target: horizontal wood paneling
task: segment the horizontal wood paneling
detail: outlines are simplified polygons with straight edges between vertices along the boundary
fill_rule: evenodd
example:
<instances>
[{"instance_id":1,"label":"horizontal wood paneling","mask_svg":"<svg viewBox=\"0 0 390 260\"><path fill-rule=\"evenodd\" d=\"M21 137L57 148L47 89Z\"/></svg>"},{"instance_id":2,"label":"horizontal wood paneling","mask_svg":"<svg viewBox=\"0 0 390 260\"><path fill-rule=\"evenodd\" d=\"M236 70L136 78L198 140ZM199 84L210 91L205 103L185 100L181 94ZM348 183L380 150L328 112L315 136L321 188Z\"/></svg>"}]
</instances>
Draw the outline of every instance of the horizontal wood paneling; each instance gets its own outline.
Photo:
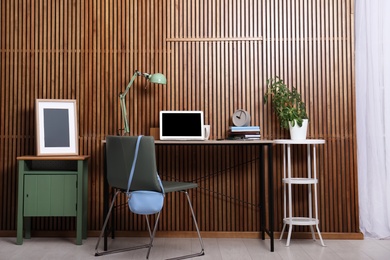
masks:
<instances>
[{"instance_id":1,"label":"horizontal wood paneling","mask_svg":"<svg viewBox=\"0 0 390 260\"><path fill-rule=\"evenodd\" d=\"M308 106L310 120L308 138L324 138L327 144L318 148L320 227L323 232L346 233L359 233L356 149L354 60L354 1L266 0L223 1L179 0L116 1L102 0L73 1L57 0L21 1L5 0L0 2L0 59L1 79L0 171L1 199L0 230L16 230L16 156L35 154L35 98L77 99L78 109L80 154L90 154L89 168L88 229L92 231L99 230L103 223L102 208L103 161L102 142L106 135L120 133L122 126L118 95L126 86L135 70L151 73L160 72L167 76L168 84L163 86L150 84L138 77L126 98L131 135L148 134L150 127L157 127L159 110L204 110L206 124L211 124L211 138L225 138L231 115L237 108L245 108L251 115L251 125L261 125L262 139L288 138L288 132L280 128L270 106L264 106L262 100L266 79L277 75L300 90ZM159 171L163 177L198 182L200 188L191 192L201 231L259 231L258 193L252 191L258 189L258 151L253 148L231 147L175 146L157 148ZM160 230L193 230L184 198L178 195L168 195ZM274 148L275 206L276 230L281 230L283 211L281 175L282 171L281 150L278 146ZM75 224L72 218L36 218L33 222L33 230L72 230ZM133 218L124 207L118 215L118 230L144 230L144 222L138 218ZM297 202L294 212L303 215L308 205L303 186L293 191ZM306 171L304 148L294 148L294 172ZM297 231L307 231L306 227L296 227Z\"/></svg>"}]
</instances>

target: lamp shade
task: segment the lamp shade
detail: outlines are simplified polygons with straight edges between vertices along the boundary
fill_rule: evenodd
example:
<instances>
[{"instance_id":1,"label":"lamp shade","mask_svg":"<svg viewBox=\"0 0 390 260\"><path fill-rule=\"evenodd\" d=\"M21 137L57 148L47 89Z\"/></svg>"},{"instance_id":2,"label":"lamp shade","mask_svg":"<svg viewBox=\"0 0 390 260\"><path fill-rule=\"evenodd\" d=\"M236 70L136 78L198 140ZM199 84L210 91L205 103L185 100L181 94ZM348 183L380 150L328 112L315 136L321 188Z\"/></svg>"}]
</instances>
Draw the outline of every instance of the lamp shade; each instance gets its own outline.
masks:
<instances>
[{"instance_id":1,"label":"lamp shade","mask_svg":"<svg viewBox=\"0 0 390 260\"><path fill-rule=\"evenodd\" d=\"M166 84L166 78L163 74L159 73L154 73L156 74L151 75L149 79L150 81L150 82L158 84Z\"/></svg>"}]
</instances>

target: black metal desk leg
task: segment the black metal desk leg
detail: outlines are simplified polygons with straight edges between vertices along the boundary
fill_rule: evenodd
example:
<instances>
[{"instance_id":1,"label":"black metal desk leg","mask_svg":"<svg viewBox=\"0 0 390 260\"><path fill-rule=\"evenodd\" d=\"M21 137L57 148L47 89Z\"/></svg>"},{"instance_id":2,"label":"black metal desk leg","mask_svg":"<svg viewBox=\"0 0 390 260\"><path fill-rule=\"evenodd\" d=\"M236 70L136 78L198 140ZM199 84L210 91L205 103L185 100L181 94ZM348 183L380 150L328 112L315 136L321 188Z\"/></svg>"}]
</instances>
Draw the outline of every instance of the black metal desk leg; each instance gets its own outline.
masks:
<instances>
[{"instance_id":1,"label":"black metal desk leg","mask_svg":"<svg viewBox=\"0 0 390 260\"><path fill-rule=\"evenodd\" d=\"M259 154L259 159L260 163L259 167L260 175L260 186L259 184L260 192L260 206L259 204L260 210L260 227L262 235L262 240L265 240L265 234L266 230L265 225L265 215L266 217L265 211L266 207L265 206L265 186L264 167L265 169L264 160L264 145L260 145Z\"/></svg>"},{"instance_id":2,"label":"black metal desk leg","mask_svg":"<svg viewBox=\"0 0 390 260\"><path fill-rule=\"evenodd\" d=\"M272 160L273 156L272 151L272 144L268 144L268 181L269 187L268 186L269 195L268 193L269 202L268 200L269 206L269 232L271 247L271 252L274 252L274 199L273 178L273 164Z\"/></svg>"},{"instance_id":3,"label":"black metal desk leg","mask_svg":"<svg viewBox=\"0 0 390 260\"><path fill-rule=\"evenodd\" d=\"M109 185L107 179L107 175L106 156L106 151L105 146L104 144L103 151L104 171L103 190L103 214L104 218L106 217L108 213L109 195ZM104 232L104 251L107 251L107 240L108 232L107 228Z\"/></svg>"}]
</instances>

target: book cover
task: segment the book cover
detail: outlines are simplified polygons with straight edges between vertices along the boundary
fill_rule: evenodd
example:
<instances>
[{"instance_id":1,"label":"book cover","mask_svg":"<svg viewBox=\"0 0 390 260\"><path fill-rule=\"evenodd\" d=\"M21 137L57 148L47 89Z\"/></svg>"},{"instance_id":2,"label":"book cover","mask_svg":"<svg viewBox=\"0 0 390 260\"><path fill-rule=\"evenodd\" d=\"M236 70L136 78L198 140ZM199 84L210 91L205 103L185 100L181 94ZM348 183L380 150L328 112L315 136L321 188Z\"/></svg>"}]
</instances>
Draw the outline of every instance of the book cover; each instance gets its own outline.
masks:
<instances>
[{"instance_id":1,"label":"book cover","mask_svg":"<svg viewBox=\"0 0 390 260\"><path fill-rule=\"evenodd\" d=\"M229 129L232 132L251 132L255 131L259 132L260 131L260 127L258 126L246 126L240 127L234 126L230 126Z\"/></svg>"}]
</instances>

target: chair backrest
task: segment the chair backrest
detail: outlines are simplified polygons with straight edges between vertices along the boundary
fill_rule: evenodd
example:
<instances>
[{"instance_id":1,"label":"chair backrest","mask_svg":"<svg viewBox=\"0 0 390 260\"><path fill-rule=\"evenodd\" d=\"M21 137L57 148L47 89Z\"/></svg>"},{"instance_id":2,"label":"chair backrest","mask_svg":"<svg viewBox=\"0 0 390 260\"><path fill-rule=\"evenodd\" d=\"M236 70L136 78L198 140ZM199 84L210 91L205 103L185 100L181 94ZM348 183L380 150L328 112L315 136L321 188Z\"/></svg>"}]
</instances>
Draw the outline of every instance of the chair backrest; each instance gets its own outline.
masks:
<instances>
[{"instance_id":1,"label":"chair backrest","mask_svg":"<svg viewBox=\"0 0 390 260\"><path fill-rule=\"evenodd\" d=\"M118 188L125 191L127 190L128 180L134 157L137 139L137 136L107 136L106 141L106 155L107 177L107 181L111 187ZM150 136L143 136L140 143L139 151L133 178L130 190L148 190L162 192L157 177L157 171L155 155L155 149L154 138Z\"/></svg>"}]
</instances>

